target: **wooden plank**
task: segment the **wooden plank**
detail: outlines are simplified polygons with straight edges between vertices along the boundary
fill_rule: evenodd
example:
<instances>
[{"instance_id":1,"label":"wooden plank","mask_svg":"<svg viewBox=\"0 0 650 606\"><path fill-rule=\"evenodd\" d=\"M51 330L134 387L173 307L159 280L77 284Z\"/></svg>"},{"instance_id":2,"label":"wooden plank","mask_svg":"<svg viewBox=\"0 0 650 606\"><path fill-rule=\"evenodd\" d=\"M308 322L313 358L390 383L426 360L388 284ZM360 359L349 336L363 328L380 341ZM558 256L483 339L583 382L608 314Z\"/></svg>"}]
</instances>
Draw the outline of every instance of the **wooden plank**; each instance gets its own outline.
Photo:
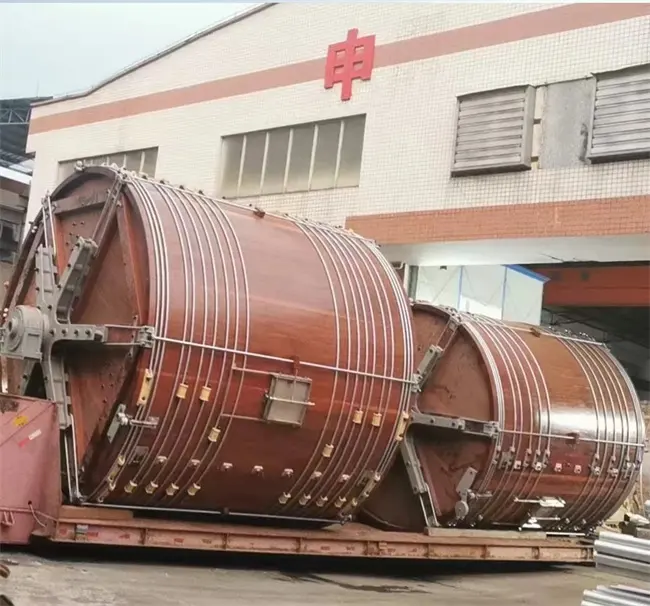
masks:
<instances>
[{"instance_id":1,"label":"wooden plank","mask_svg":"<svg viewBox=\"0 0 650 606\"><path fill-rule=\"evenodd\" d=\"M79 507L64 505L59 509L59 520L65 520L86 519L102 521L121 521L133 519L133 512L126 509L111 508L91 507Z\"/></svg>"}]
</instances>

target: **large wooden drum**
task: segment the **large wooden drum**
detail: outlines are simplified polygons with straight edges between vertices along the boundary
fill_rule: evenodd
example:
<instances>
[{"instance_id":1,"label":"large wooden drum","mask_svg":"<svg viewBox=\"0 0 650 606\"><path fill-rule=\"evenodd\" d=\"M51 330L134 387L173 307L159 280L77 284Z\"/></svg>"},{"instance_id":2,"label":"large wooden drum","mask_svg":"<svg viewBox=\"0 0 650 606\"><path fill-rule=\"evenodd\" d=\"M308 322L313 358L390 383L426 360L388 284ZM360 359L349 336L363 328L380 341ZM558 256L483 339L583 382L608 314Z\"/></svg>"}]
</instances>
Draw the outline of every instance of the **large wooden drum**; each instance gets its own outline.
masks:
<instances>
[{"instance_id":1,"label":"large wooden drum","mask_svg":"<svg viewBox=\"0 0 650 606\"><path fill-rule=\"evenodd\" d=\"M71 320L74 325L98 325L110 336L102 343L61 343L51 356L65 365L80 493L87 502L168 510L186 510L327 521L351 516L392 464L410 407L413 349L409 303L394 272L373 244L347 231L236 205L107 167L86 168L69 178L44 203L45 210L26 242L6 299L7 314L18 304L35 305L39 275L34 262L43 251L55 250L59 277L64 275L76 243L86 247L90 239L98 244L72 311ZM9 391L48 395L41 378L50 373L10 359Z\"/></svg>"},{"instance_id":2,"label":"large wooden drum","mask_svg":"<svg viewBox=\"0 0 650 606\"><path fill-rule=\"evenodd\" d=\"M582 530L605 520L627 498L638 476L644 451L644 425L639 402L628 376L604 346L578 337L553 333L548 330L481 317L416 303L414 307L414 328L417 360L424 360L419 369L421 392L402 451L402 457L364 507L364 515L375 523L391 529L422 529L426 519L429 525L483 527L524 527L561 530Z\"/></svg>"}]
</instances>

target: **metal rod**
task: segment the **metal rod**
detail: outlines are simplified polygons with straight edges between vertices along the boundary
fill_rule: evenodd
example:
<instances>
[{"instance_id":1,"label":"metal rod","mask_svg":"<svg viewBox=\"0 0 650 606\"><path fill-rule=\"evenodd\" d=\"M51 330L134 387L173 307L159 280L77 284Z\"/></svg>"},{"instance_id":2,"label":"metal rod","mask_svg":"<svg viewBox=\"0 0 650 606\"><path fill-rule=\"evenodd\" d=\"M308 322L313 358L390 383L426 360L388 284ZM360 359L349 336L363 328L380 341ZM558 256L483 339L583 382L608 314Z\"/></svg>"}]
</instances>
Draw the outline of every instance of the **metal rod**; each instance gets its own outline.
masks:
<instances>
[{"instance_id":1,"label":"metal rod","mask_svg":"<svg viewBox=\"0 0 650 606\"><path fill-rule=\"evenodd\" d=\"M627 442L601 439L581 437L577 440L580 442L593 442L599 444L612 444L618 446L626 446L643 447L643 441L637 442ZM539 435L533 432L505 429L498 428L498 432L519 435ZM544 437L550 437L555 439L570 440L575 440L575 437L570 435L552 434L546 434L545 432Z\"/></svg>"},{"instance_id":2,"label":"metal rod","mask_svg":"<svg viewBox=\"0 0 650 606\"><path fill-rule=\"evenodd\" d=\"M168 337L154 336L153 340L180 345L207 349L236 355L240 355L273 361L282 362L294 365L295 361L290 359L244 351L236 349L192 342ZM413 384L413 380L385 375L381 375L370 373L321 364L301 361L299 365L315 368L356 375L364 377L392 381L407 384Z\"/></svg>"},{"instance_id":3,"label":"metal rod","mask_svg":"<svg viewBox=\"0 0 650 606\"><path fill-rule=\"evenodd\" d=\"M228 512L208 510L195 510L176 508L163 508L139 506L122 505L84 502L81 506L86 507L99 507L111 509L173 513L179 513L199 515L206 515L228 517L237 517L251 519L266 519L280 521L303 522L325 524L329 525L336 524L343 525L345 521L316 518L284 516L265 514L261 515L241 512Z\"/></svg>"}]
</instances>

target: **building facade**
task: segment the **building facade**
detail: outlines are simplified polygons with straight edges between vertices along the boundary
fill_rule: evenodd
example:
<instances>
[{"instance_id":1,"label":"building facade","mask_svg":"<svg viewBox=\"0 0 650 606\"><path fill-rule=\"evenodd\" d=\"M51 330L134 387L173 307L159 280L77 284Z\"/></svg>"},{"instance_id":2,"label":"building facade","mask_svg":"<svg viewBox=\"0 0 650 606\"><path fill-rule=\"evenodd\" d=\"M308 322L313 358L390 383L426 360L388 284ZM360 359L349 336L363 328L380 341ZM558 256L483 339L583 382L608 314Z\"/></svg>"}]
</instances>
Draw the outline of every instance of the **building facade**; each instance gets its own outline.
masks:
<instances>
[{"instance_id":1,"label":"building facade","mask_svg":"<svg viewBox=\"0 0 650 606\"><path fill-rule=\"evenodd\" d=\"M650 4L292 4L262 4L132 67L84 93L38 103L32 111L27 151L36 153L27 220L34 218L44 194L74 170L76 162L113 163L211 194L278 211L347 226L379 242L386 256L410 276L409 294L475 311L495 310L497 316L534 321L541 317L541 281L526 282L511 266L561 264L637 262L636 272L645 280L650 251ZM627 289L602 287L586 308L613 318L612 305L623 306L627 333L615 328L619 340L637 339L641 349L625 356L638 370L639 393L650 393L650 346L639 328L647 319L650 288L632 294L641 282L637 278ZM573 292L595 285L602 271L581 267ZM627 301L602 303L613 292L630 294ZM543 289L558 292L558 283L550 282ZM552 311L567 312L560 299Z\"/></svg>"},{"instance_id":2,"label":"building facade","mask_svg":"<svg viewBox=\"0 0 650 606\"><path fill-rule=\"evenodd\" d=\"M0 299L4 299L4 289L2 285L10 279L26 223L29 193L33 164L31 157L26 152L26 147L32 103L47 100L43 97L0 99Z\"/></svg>"},{"instance_id":3,"label":"building facade","mask_svg":"<svg viewBox=\"0 0 650 606\"><path fill-rule=\"evenodd\" d=\"M348 226L379 241L393 260L419 264L536 263L586 259L600 261L650 259L646 237L650 229L649 181L650 112L650 4L354 4L293 4L262 5L138 65L81 95L51 101L33 108L28 148L36 154L29 218L34 216L43 194L71 171L76 160L116 162L179 184L272 209ZM358 80L331 84L350 72L334 69L326 58L349 61L356 45Z\"/></svg>"},{"instance_id":4,"label":"building facade","mask_svg":"<svg viewBox=\"0 0 650 606\"><path fill-rule=\"evenodd\" d=\"M0 300L4 294L3 286L10 278L25 226L25 219L28 205L29 181L23 174L5 169L0 166Z\"/></svg>"}]
</instances>

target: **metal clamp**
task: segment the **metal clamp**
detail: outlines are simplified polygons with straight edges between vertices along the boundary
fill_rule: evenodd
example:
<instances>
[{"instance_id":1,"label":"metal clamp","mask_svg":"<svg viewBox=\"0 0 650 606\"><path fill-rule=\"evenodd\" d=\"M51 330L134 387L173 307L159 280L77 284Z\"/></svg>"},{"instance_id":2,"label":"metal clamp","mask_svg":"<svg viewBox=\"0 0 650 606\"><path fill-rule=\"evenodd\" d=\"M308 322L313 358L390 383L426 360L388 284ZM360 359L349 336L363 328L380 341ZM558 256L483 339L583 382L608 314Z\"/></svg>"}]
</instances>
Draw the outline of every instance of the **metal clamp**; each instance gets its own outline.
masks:
<instances>
[{"instance_id":1,"label":"metal clamp","mask_svg":"<svg viewBox=\"0 0 650 606\"><path fill-rule=\"evenodd\" d=\"M436 516L434 504L430 489L424 478L422 468L416 452L414 443L411 436L407 434L401 443L400 448L400 452L403 459L411 487L413 492L419 499L425 522L426 528L438 527L439 523Z\"/></svg>"},{"instance_id":2,"label":"metal clamp","mask_svg":"<svg viewBox=\"0 0 650 606\"><path fill-rule=\"evenodd\" d=\"M136 420L133 416L126 414L126 404L119 404L117 408L114 416L108 428L106 436L109 443L113 442L120 428L128 426L133 427L137 427L147 429L154 429L158 427L159 421L158 417L150 417L145 420Z\"/></svg>"},{"instance_id":3,"label":"metal clamp","mask_svg":"<svg viewBox=\"0 0 650 606\"><path fill-rule=\"evenodd\" d=\"M499 433L499 426L497 422L491 421L485 421L427 413L423 413L419 411L413 411L411 415L411 423L415 425L419 425L427 427L457 431L466 434L492 438L493 439L497 437Z\"/></svg>"},{"instance_id":4,"label":"metal clamp","mask_svg":"<svg viewBox=\"0 0 650 606\"><path fill-rule=\"evenodd\" d=\"M427 350L416 371L413 376L412 392L420 393L429 379L434 369L447 349L461 323L461 316L454 310L447 309L449 316L449 320L445 328L440 336L437 344L432 344Z\"/></svg>"}]
</instances>

